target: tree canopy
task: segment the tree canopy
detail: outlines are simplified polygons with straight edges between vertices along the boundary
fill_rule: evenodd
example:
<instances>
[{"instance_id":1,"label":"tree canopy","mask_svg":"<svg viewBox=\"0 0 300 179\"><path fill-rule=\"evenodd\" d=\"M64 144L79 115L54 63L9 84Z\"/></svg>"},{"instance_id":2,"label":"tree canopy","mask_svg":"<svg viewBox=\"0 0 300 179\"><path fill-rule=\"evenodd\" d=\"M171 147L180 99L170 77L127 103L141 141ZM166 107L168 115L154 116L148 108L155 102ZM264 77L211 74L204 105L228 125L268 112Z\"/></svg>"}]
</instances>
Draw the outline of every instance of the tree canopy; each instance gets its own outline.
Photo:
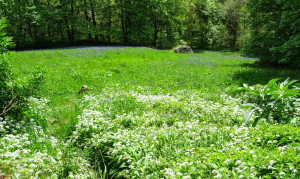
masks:
<instances>
[{"instance_id":1,"label":"tree canopy","mask_svg":"<svg viewBox=\"0 0 300 179\"><path fill-rule=\"evenodd\" d=\"M159 48L170 48L176 46L182 40L194 48L217 50L226 50L235 51L243 49L245 55L259 57L264 61L273 63L300 64L300 32L299 28L300 22L299 12L300 6L300 1L296 0L283 1L279 0L162 0L46 0L0 0L0 14L6 18L8 22L7 35L12 36L17 48L30 48L47 47L54 44L75 44L81 41L106 44L110 43L151 46Z\"/></svg>"}]
</instances>

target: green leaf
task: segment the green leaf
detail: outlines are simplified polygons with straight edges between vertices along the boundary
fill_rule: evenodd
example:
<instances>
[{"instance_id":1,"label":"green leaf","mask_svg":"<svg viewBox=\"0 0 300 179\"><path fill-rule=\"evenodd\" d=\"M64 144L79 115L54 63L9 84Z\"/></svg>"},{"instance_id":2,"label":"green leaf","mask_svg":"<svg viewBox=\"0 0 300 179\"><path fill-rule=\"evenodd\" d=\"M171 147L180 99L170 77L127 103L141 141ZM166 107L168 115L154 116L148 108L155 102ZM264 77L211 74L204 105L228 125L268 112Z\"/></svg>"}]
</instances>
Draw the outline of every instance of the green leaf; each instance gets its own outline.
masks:
<instances>
[{"instance_id":1,"label":"green leaf","mask_svg":"<svg viewBox=\"0 0 300 179\"><path fill-rule=\"evenodd\" d=\"M276 84L277 81L281 79L279 78L275 79L273 79L268 82L269 87L270 86L274 86L272 85Z\"/></svg>"},{"instance_id":2,"label":"green leaf","mask_svg":"<svg viewBox=\"0 0 300 179\"><path fill-rule=\"evenodd\" d=\"M300 146L300 144L296 143L291 143L289 144L295 147L296 147Z\"/></svg>"},{"instance_id":3,"label":"green leaf","mask_svg":"<svg viewBox=\"0 0 300 179\"><path fill-rule=\"evenodd\" d=\"M257 105L252 103L248 103L246 104L242 104L240 108L242 109L253 108L257 107Z\"/></svg>"},{"instance_id":4,"label":"green leaf","mask_svg":"<svg viewBox=\"0 0 300 179\"><path fill-rule=\"evenodd\" d=\"M259 119L260 118L255 118L254 123L253 121L252 127L255 127L256 126Z\"/></svg>"},{"instance_id":5,"label":"green leaf","mask_svg":"<svg viewBox=\"0 0 300 179\"><path fill-rule=\"evenodd\" d=\"M247 112L245 112L243 119L244 119L243 124L247 124L249 119L250 119L250 118L252 114L255 110L256 109L248 109Z\"/></svg>"},{"instance_id":6,"label":"green leaf","mask_svg":"<svg viewBox=\"0 0 300 179\"><path fill-rule=\"evenodd\" d=\"M299 95L299 92L296 90L288 90L287 92L283 94L283 98L292 97L290 96L295 96Z\"/></svg>"},{"instance_id":7,"label":"green leaf","mask_svg":"<svg viewBox=\"0 0 300 179\"><path fill-rule=\"evenodd\" d=\"M287 86L291 86L290 85L295 83L296 81L297 83L297 80L293 80L289 82L288 81Z\"/></svg>"},{"instance_id":8,"label":"green leaf","mask_svg":"<svg viewBox=\"0 0 300 179\"><path fill-rule=\"evenodd\" d=\"M277 145L279 146L284 143L288 141L289 139L286 137L282 137L284 138L280 139Z\"/></svg>"},{"instance_id":9,"label":"green leaf","mask_svg":"<svg viewBox=\"0 0 300 179\"><path fill-rule=\"evenodd\" d=\"M294 87L299 87L300 89L300 83L296 83L295 85L294 83Z\"/></svg>"}]
</instances>

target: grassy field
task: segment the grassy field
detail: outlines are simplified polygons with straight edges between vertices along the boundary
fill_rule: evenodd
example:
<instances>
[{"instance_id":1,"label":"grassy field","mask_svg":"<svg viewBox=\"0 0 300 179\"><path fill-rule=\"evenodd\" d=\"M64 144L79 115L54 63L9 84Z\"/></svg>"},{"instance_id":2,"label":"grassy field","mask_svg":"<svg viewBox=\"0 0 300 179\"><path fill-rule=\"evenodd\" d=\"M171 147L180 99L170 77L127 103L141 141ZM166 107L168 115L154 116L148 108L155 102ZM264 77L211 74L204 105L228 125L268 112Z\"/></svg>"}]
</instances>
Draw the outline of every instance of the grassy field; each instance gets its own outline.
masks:
<instances>
[{"instance_id":1,"label":"grassy field","mask_svg":"<svg viewBox=\"0 0 300 179\"><path fill-rule=\"evenodd\" d=\"M1 138L0 155L4 160L0 160L0 175L27 178L33 177L42 178L191 178L292 178L299 174L300 166L299 129L298 125L267 123L261 120L256 128L241 125L245 110L239 109L244 99L236 89L246 83L250 85L263 84L274 78L283 78L300 79L299 71L284 69L264 68L253 65L256 59L242 57L237 53L198 51L194 54L180 54L147 48L79 48L75 49L48 50L16 52L13 56L12 65L15 73L26 79L35 69L42 69L45 76L44 81L37 95L29 99L31 122L27 124L23 122L6 124L11 130L24 131L20 134L8 135ZM83 84L92 89L79 96L78 92Z\"/></svg>"}]
</instances>

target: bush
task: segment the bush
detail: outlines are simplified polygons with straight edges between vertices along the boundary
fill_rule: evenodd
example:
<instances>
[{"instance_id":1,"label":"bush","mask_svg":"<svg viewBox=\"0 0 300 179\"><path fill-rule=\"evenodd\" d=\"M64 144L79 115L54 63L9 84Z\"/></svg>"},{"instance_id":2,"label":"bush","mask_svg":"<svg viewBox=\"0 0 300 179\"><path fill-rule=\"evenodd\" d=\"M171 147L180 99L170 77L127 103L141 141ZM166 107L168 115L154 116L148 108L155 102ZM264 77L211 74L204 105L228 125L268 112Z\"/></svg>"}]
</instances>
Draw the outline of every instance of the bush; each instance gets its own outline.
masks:
<instances>
[{"instance_id":1,"label":"bush","mask_svg":"<svg viewBox=\"0 0 300 179\"><path fill-rule=\"evenodd\" d=\"M250 13L251 37L246 45L243 50L246 55L251 56L259 57L263 61L268 61L274 64L286 64L295 65L300 68L300 28L299 30L300 22L299 14L300 6L300 1L287 1L289 2L278 0L250 0L248 4L248 9Z\"/></svg>"},{"instance_id":2,"label":"bush","mask_svg":"<svg viewBox=\"0 0 300 179\"><path fill-rule=\"evenodd\" d=\"M7 36L3 31L6 26L5 24L6 20L4 18L0 20L0 97L1 101L0 102L0 117L9 116L13 117L15 119L21 118L23 113L27 108L27 99L36 93L44 78L44 71L38 68L29 76L25 78L17 78L13 73L10 66L9 61L9 56L10 52L7 48L14 43L11 42L12 38Z\"/></svg>"},{"instance_id":3,"label":"bush","mask_svg":"<svg viewBox=\"0 0 300 179\"><path fill-rule=\"evenodd\" d=\"M278 122L289 122L296 123L296 119L300 117L300 102L299 98L300 92L299 93L300 88L300 84L295 84L296 81L289 81L288 79L281 83L277 83L280 79L274 79L270 80L268 84L264 86L262 85L249 86L246 84L244 84L244 87L239 89L246 91L247 98L250 103L242 105L242 108L248 109L244 116L244 123L247 123L253 113L255 113L254 121L253 126L256 126L258 120L263 118L270 120L275 120Z\"/></svg>"},{"instance_id":4,"label":"bush","mask_svg":"<svg viewBox=\"0 0 300 179\"><path fill-rule=\"evenodd\" d=\"M3 30L6 26L5 23L5 19L1 19L0 22L0 100L0 116L5 114L4 113L10 108L11 104L9 104L9 103L12 98L12 93L13 91L11 87L11 81L10 77L12 73L7 59L9 52L7 49L8 46L11 45L11 38L7 37Z\"/></svg>"}]
</instances>

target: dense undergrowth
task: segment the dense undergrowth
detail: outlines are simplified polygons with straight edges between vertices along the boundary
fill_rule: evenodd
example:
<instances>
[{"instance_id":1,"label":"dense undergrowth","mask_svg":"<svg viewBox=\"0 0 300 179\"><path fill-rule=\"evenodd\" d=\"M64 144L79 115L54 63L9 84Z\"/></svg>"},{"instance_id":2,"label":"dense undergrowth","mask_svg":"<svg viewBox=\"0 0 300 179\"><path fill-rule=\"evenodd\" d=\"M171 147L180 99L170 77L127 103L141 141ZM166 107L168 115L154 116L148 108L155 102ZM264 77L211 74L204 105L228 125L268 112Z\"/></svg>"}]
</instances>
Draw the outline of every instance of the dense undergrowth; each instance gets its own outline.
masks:
<instances>
[{"instance_id":1,"label":"dense undergrowth","mask_svg":"<svg viewBox=\"0 0 300 179\"><path fill-rule=\"evenodd\" d=\"M245 58L233 53L198 51L194 54L175 54L171 52L154 50L147 48L122 48L118 49L102 48L79 48L77 49L26 51L13 54L12 63L14 73L24 78L32 73L33 69L38 66L44 70L44 83L34 96L28 98L28 109L23 121L16 122L11 118L0 119L1 136L0 141L0 176L9 176L17 178L163 178L291 178L299 176L300 149L299 118L292 124L279 122L275 120L259 119L256 127L243 124L245 109L240 108L247 98L236 89L246 83L250 85L263 84L274 78L283 78L300 79L300 72L286 69L261 68L252 65L255 59ZM77 95L81 85L87 85L92 89L81 95ZM248 120L252 121L258 116L254 115ZM294 108L299 111L299 105Z\"/></svg>"}]
</instances>

